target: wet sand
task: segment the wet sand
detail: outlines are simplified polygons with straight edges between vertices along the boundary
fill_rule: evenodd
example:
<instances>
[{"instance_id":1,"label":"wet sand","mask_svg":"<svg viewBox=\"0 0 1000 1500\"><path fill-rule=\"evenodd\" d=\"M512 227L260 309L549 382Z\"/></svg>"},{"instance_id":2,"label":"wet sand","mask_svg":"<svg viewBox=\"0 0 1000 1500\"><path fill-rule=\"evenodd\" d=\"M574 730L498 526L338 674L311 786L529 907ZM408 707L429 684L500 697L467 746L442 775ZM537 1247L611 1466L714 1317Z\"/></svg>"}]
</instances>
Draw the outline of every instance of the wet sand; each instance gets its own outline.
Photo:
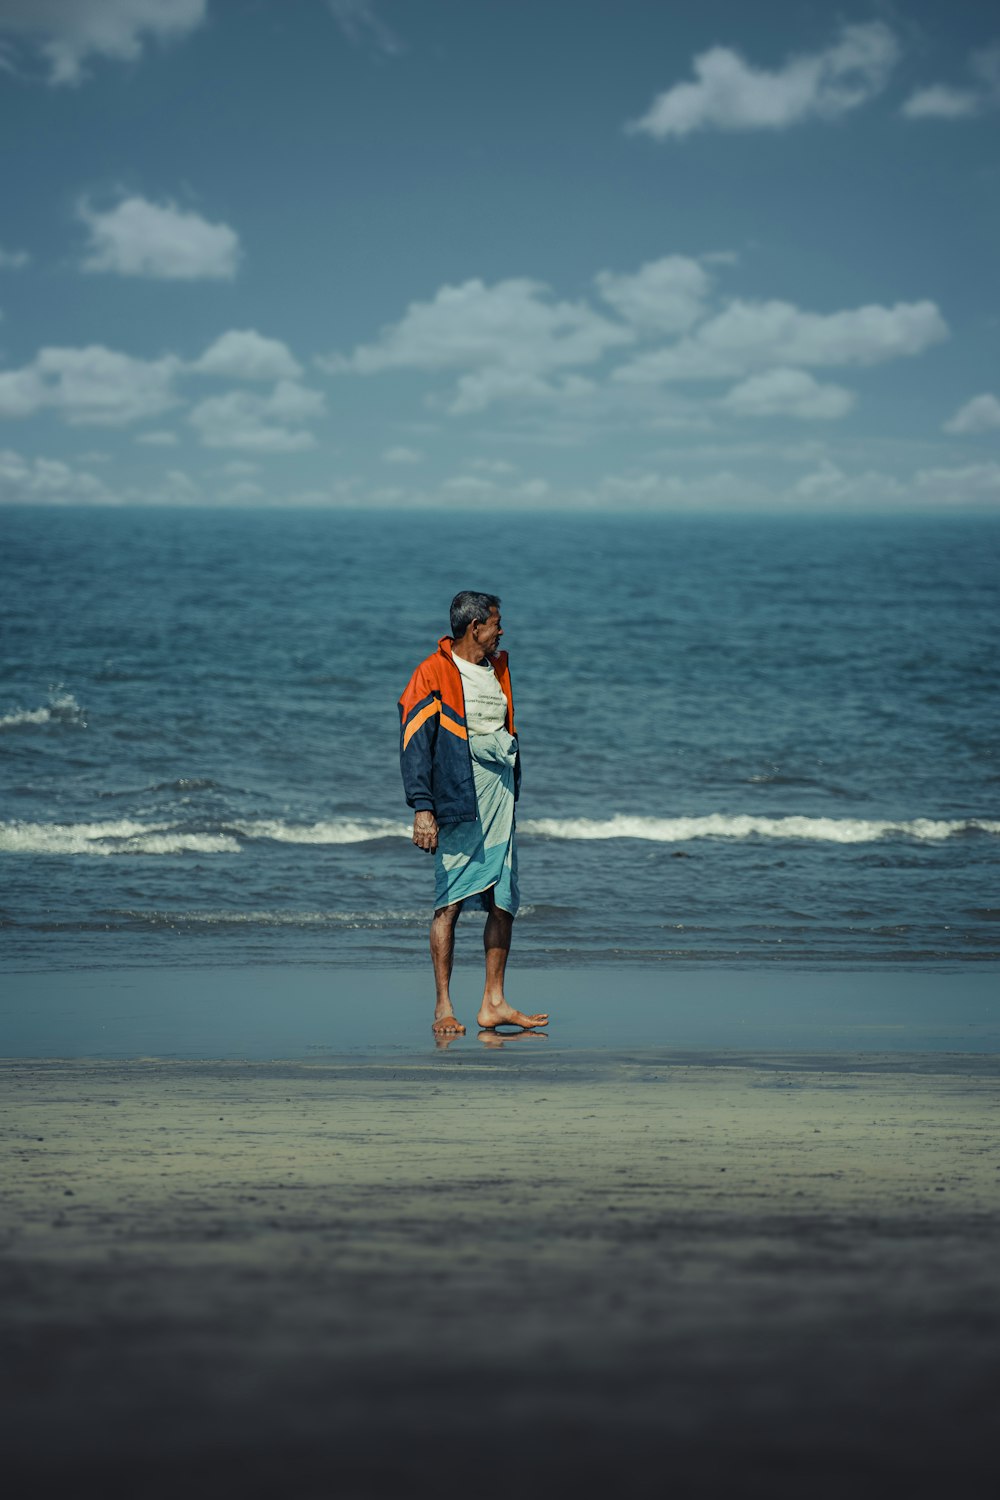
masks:
<instances>
[{"instance_id":1,"label":"wet sand","mask_svg":"<svg viewBox=\"0 0 1000 1500\"><path fill-rule=\"evenodd\" d=\"M1000 1381L1000 1061L980 1054L562 1053L542 1039L524 1038L496 1050L467 1048L424 1057L312 1063L16 1060L0 1064L3 1194L0 1252L4 1471L15 1495L98 1493L133 1497L499 1495L864 1496L995 1493L995 1397Z\"/></svg>"}]
</instances>

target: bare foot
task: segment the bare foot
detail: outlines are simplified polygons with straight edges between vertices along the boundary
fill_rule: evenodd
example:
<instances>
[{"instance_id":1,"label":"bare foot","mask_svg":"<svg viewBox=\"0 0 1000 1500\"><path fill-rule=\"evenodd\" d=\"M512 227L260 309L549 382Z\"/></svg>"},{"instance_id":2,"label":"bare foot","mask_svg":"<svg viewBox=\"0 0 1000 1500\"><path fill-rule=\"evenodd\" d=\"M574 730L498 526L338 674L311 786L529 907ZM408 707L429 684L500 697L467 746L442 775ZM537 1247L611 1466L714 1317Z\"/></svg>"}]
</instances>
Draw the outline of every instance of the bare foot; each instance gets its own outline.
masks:
<instances>
[{"instance_id":1,"label":"bare foot","mask_svg":"<svg viewBox=\"0 0 1000 1500\"><path fill-rule=\"evenodd\" d=\"M535 1039L547 1039L547 1032L531 1029L525 1029L509 1033L501 1033L494 1029L485 1028L479 1031L478 1038L485 1046L495 1049L501 1048L510 1043L528 1038Z\"/></svg>"},{"instance_id":2,"label":"bare foot","mask_svg":"<svg viewBox=\"0 0 1000 1500\"><path fill-rule=\"evenodd\" d=\"M437 1037L454 1036L464 1034L466 1029L457 1019L452 1011L435 1017L432 1027L433 1034Z\"/></svg>"},{"instance_id":3,"label":"bare foot","mask_svg":"<svg viewBox=\"0 0 1000 1500\"><path fill-rule=\"evenodd\" d=\"M508 1025L529 1028L544 1026L548 1021L548 1012L529 1015L513 1008L504 999L496 1002L484 1000L477 1017L478 1025L484 1029L492 1029L501 1025Z\"/></svg>"}]
</instances>

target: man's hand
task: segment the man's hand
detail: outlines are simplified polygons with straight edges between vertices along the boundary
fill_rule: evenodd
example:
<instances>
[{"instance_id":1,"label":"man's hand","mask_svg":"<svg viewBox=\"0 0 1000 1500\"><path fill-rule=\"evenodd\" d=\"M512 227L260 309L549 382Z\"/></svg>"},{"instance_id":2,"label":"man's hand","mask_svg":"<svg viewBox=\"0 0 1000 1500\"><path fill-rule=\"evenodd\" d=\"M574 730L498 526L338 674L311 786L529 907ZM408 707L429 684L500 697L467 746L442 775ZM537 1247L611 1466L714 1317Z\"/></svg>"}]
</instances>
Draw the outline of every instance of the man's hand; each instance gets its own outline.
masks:
<instances>
[{"instance_id":1,"label":"man's hand","mask_svg":"<svg viewBox=\"0 0 1000 1500\"><path fill-rule=\"evenodd\" d=\"M431 853L435 852L438 845L438 825L434 812L425 810L415 812L412 840L417 847Z\"/></svg>"}]
</instances>

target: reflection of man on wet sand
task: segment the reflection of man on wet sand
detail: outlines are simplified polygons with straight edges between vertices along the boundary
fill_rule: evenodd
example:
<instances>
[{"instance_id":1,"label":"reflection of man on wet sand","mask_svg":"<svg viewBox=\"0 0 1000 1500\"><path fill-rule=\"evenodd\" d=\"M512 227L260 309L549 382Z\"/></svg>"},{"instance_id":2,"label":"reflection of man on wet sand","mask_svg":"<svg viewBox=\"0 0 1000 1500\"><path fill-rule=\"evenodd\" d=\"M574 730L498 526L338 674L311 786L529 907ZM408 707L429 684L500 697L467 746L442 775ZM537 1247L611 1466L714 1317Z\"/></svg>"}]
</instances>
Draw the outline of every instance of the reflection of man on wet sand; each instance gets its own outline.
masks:
<instances>
[{"instance_id":1,"label":"reflection of man on wet sand","mask_svg":"<svg viewBox=\"0 0 1000 1500\"><path fill-rule=\"evenodd\" d=\"M504 974L518 902L514 809L520 782L520 765L506 652L496 650L502 634L497 596L463 591L451 602L451 636L440 639L437 651L418 666L400 700L402 774L407 803L414 809L413 844L435 855L435 910L429 934L437 994L433 1031L441 1039L466 1031L454 1015L450 992L457 918L465 901L475 898L487 915L484 932L486 978L478 1025L489 1030L499 1025L544 1026L548 1014L527 1015L509 1006L504 994Z\"/></svg>"}]
</instances>

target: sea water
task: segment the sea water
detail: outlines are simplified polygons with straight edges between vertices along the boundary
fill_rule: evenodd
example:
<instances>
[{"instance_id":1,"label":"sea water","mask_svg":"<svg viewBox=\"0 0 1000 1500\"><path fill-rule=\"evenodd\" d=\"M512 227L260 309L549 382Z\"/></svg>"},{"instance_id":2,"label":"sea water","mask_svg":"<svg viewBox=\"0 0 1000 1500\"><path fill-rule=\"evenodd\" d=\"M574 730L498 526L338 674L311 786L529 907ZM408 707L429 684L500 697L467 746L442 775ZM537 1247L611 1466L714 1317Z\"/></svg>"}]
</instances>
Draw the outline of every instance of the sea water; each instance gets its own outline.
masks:
<instances>
[{"instance_id":1,"label":"sea water","mask_svg":"<svg viewBox=\"0 0 1000 1500\"><path fill-rule=\"evenodd\" d=\"M448 600L465 586L500 594L525 772L518 814L522 911L515 928L518 959L529 964L948 965L1000 957L1000 525L995 520L529 515L486 509L415 513L23 509L0 510L0 961L11 970L236 964L411 965L424 962L433 884L431 860L411 845L398 768L398 696L415 665L448 630ZM474 958L482 920L469 913L459 925L459 957Z\"/></svg>"}]
</instances>

